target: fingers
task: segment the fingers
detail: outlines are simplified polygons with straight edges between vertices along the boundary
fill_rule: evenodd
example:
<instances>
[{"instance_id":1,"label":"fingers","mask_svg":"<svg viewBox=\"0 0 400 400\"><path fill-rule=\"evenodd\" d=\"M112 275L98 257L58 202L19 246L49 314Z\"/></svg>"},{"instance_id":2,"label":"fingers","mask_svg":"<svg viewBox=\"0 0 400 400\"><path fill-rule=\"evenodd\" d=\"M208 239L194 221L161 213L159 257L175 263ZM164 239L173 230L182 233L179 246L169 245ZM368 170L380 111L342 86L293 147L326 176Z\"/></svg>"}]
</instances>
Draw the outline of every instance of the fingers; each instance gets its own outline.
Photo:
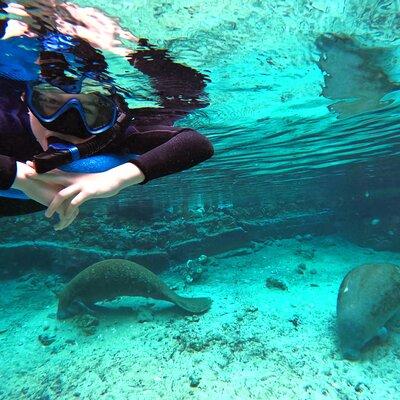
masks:
<instances>
[{"instance_id":1,"label":"fingers","mask_svg":"<svg viewBox=\"0 0 400 400\"><path fill-rule=\"evenodd\" d=\"M90 198L90 197L88 194L81 192L79 194L72 199L68 207L67 208L65 215L68 217L74 213L78 208L84 202Z\"/></svg>"},{"instance_id":2,"label":"fingers","mask_svg":"<svg viewBox=\"0 0 400 400\"><path fill-rule=\"evenodd\" d=\"M129 40L134 40L132 41L138 42L139 40L140 39L127 30L121 29L120 27L119 32L120 37Z\"/></svg>"},{"instance_id":3,"label":"fingers","mask_svg":"<svg viewBox=\"0 0 400 400\"><path fill-rule=\"evenodd\" d=\"M61 216L60 214L60 220L54 227L55 230L62 230L68 227L75 219L78 215L79 213L79 209L75 209L71 215L69 216Z\"/></svg>"},{"instance_id":4,"label":"fingers","mask_svg":"<svg viewBox=\"0 0 400 400\"><path fill-rule=\"evenodd\" d=\"M77 185L71 185L57 193L52 201L49 206L45 213L45 216L49 218L52 217L55 212L58 211L64 201L65 201L72 196L76 195L80 190L80 187Z\"/></svg>"},{"instance_id":5,"label":"fingers","mask_svg":"<svg viewBox=\"0 0 400 400\"><path fill-rule=\"evenodd\" d=\"M56 231L62 230L68 227L75 219L79 215L79 210L78 206L73 204L72 200L67 209L65 208L68 203L68 199L74 195L70 193L64 189L58 194L57 203L62 202L58 206L54 200L53 203L56 208L52 210L52 214L50 216L57 212L59 216L59 221L53 226ZM73 199L74 201L77 197L80 202L84 201L84 197L81 192ZM65 196L65 200L61 199ZM81 201L78 197L82 197ZM71 202L73 205L71 207ZM46 214L47 217L47 211Z\"/></svg>"}]
</instances>

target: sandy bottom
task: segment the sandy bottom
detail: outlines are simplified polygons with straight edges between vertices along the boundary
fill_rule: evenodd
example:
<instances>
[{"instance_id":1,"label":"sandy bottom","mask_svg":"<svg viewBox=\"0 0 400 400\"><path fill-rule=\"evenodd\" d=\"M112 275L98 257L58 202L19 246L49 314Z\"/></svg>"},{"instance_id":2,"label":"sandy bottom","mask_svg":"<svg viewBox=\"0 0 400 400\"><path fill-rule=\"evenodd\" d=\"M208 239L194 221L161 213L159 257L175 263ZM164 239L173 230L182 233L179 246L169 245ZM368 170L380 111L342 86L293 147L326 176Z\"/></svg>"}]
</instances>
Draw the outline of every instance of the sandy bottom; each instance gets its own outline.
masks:
<instances>
[{"instance_id":1,"label":"sandy bottom","mask_svg":"<svg viewBox=\"0 0 400 400\"><path fill-rule=\"evenodd\" d=\"M392 332L387 343L367 350L359 362L342 360L335 333L335 306L338 287L347 271L361 263L386 261L400 264L400 255L361 248L335 237L324 237L301 242L295 239L276 241L251 254L215 258L198 283L186 286L180 276L164 274L162 278L170 285L177 287L179 293L191 296L211 296L214 302L211 310L203 316L186 316L166 302L131 298L124 298L107 304L108 310L97 314L98 325L91 334L74 320L58 321L55 316L57 302L53 291L58 281L58 277L34 273L15 280L0 282L0 399L109 399L331 399L398 399L400 336ZM265 283L267 277L276 277L287 284L288 291L266 288ZM303 275L296 269L301 262L307 265Z\"/></svg>"}]
</instances>

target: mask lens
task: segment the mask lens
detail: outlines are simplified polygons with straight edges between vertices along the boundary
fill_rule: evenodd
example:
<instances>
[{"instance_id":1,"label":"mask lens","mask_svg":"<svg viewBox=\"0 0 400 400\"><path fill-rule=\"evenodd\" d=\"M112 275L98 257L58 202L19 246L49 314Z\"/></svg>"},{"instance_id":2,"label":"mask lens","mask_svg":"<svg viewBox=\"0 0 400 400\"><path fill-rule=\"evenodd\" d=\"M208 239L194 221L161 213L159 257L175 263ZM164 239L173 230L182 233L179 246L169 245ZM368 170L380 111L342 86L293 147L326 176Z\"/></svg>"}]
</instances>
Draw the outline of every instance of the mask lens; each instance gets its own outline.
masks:
<instances>
[{"instance_id":1,"label":"mask lens","mask_svg":"<svg viewBox=\"0 0 400 400\"><path fill-rule=\"evenodd\" d=\"M62 97L62 91L42 91L34 88L32 95L32 105L39 114L45 117L50 117L56 113L65 103L65 101Z\"/></svg>"},{"instance_id":2,"label":"mask lens","mask_svg":"<svg viewBox=\"0 0 400 400\"><path fill-rule=\"evenodd\" d=\"M92 129L96 129L106 125L114 118L115 105L112 100L101 95L96 93L92 94L88 94L78 95L80 97L74 97L79 100L82 105L84 112L86 122L88 126Z\"/></svg>"},{"instance_id":3,"label":"mask lens","mask_svg":"<svg viewBox=\"0 0 400 400\"><path fill-rule=\"evenodd\" d=\"M65 112L72 108L77 110L89 129L97 130L109 126L113 125L116 113L116 105L110 98L106 97L105 93L110 94L108 90L99 90L98 81L96 86L89 84L82 85L82 93L67 93L57 87L50 85L46 83L38 85L33 88L30 101L30 105L37 115L43 119L55 119Z\"/></svg>"}]
</instances>

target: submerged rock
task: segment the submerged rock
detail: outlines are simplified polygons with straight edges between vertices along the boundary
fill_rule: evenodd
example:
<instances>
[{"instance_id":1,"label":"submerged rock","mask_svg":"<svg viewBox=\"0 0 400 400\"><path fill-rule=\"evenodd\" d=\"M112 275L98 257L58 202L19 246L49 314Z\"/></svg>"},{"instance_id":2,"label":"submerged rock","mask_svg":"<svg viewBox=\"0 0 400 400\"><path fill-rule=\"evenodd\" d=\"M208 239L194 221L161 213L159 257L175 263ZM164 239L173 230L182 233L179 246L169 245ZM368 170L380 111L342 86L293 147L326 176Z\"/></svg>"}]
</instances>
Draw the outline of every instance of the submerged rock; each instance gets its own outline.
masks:
<instances>
[{"instance_id":1,"label":"submerged rock","mask_svg":"<svg viewBox=\"0 0 400 400\"><path fill-rule=\"evenodd\" d=\"M99 320L95 316L88 314L83 314L85 315L76 316L74 320L74 321L76 325L86 336L90 336L95 334L99 325Z\"/></svg>"},{"instance_id":2,"label":"submerged rock","mask_svg":"<svg viewBox=\"0 0 400 400\"><path fill-rule=\"evenodd\" d=\"M182 276L186 283L190 284L200 281L204 273L207 269L207 267L210 263L209 259L206 255L202 255L197 258L187 260L186 263L179 265L171 270Z\"/></svg>"},{"instance_id":3,"label":"submerged rock","mask_svg":"<svg viewBox=\"0 0 400 400\"><path fill-rule=\"evenodd\" d=\"M189 377L190 385L192 387L196 387L200 384L201 378L196 374L194 374Z\"/></svg>"},{"instance_id":4,"label":"submerged rock","mask_svg":"<svg viewBox=\"0 0 400 400\"><path fill-rule=\"evenodd\" d=\"M200 255L200 257L198 259L199 263L203 265L207 264L208 261L208 257L207 256L203 254L204 255Z\"/></svg>"},{"instance_id":5,"label":"submerged rock","mask_svg":"<svg viewBox=\"0 0 400 400\"><path fill-rule=\"evenodd\" d=\"M38 337L39 342L43 345L45 346L49 346L50 345L56 340L56 336L54 335L44 334L40 334Z\"/></svg>"},{"instance_id":6,"label":"submerged rock","mask_svg":"<svg viewBox=\"0 0 400 400\"><path fill-rule=\"evenodd\" d=\"M303 275L306 269L306 265L303 263L301 263L297 266L296 271L297 273Z\"/></svg>"},{"instance_id":7,"label":"submerged rock","mask_svg":"<svg viewBox=\"0 0 400 400\"><path fill-rule=\"evenodd\" d=\"M282 281L276 278L270 277L268 279L267 277L265 284L267 288L273 288L281 290L286 291L288 290L288 286Z\"/></svg>"},{"instance_id":8,"label":"submerged rock","mask_svg":"<svg viewBox=\"0 0 400 400\"><path fill-rule=\"evenodd\" d=\"M310 249L306 249L300 248L295 251L295 254L306 259L311 260L314 258L315 254L315 249L311 248Z\"/></svg>"}]
</instances>

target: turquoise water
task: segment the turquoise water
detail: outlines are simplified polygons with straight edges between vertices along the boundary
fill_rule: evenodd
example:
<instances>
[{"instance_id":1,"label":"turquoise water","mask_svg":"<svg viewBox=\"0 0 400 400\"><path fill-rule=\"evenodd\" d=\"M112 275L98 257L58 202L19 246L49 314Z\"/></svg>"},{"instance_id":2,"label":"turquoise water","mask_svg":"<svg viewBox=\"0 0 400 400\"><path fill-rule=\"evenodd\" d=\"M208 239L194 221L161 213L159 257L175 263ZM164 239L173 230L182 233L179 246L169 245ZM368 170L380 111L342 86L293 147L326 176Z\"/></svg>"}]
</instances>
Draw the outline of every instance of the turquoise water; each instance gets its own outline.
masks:
<instances>
[{"instance_id":1,"label":"turquoise water","mask_svg":"<svg viewBox=\"0 0 400 400\"><path fill-rule=\"evenodd\" d=\"M396 2L368 2L368 6L360 7L357 2L345 1L333 3L321 1L277 2L219 2L218 6L204 2L119 2L113 5L108 2L85 2L76 4L97 7L136 35L148 38L157 46L168 48L175 60L185 63L208 75L211 81L206 88L211 106L193 113L178 124L191 126L205 133L212 141L216 149L216 156L201 168L180 176L180 181L194 183L203 194L211 187L219 192L224 192L231 183L245 185L250 179L264 192L266 182L315 177L344 173L349 164L364 164L367 171L369 165L398 155L397 123L398 59ZM131 95L129 101L132 106L158 104L146 79L131 68L124 58L105 51L110 73ZM318 39L325 34L346 35L354 39L353 48L343 49L339 43L329 56L328 66L322 67L320 61L329 46L318 48ZM327 73L334 77L326 96L322 95ZM340 113L328 107L339 102L348 104ZM124 46L135 49L134 45L123 39ZM172 182L165 180L165 185L175 184L172 177ZM94 18L96 24L103 24Z\"/></svg>"},{"instance_id":2,"label":"turquoise water","mask_svg":"<svg viewBox=\"0 0 400 400\"><path fill-rule=\"evenodd\" d=\"M159 105L148 79L132 68L120 53L121 48L135 50L135 44L110 32L111 23L168 50L175 61L191 66L209 77L205 94L210 104L179 121L178 125L193 127L208 137L215 147L215 157L187 171L127 190L111 198L87 202L77 221L66 230L56 233L42 212L18 217L2 217L0 227L0 255L3 265L0 275L0 348L4 356L0 366L0 399L263 399L398 399L399 336L392 330L385 340L367 344L357 362L344 359L336 321L336 302L340 284L348 272L363 264L400 263L399 162L399 48L400 5L398 1L261 1L100 1L78 1L72 21L57 2L19 1L34 15L56 13L59 26L84 36L86 29L97 34L98 45L107 46L105 31L114 39L113 51L103 50L110 74L125 92L130 107ZM65 321L57 320L57 295L71 279L92 263L109 258L132 259L153 271L176 292L187 297L209 297L214 301L208 313L190 316L160 300L117 296L117 300L100 302L102 308ZM374 298L376 307L398 309L384 295L392 289L398 294L397 275L377 283L375 274L367 276L361 298ZM13 15L16 20L34 24L30 17ZM86 25L78 21L86 15L93 16Z\"/></svg>"},{"instance_id":3,"label":"turquoise water","mask_svg":"<svg viewBox=\"0 0 400 400\"><path fill-rule=\"evenodd\" d=\"M159 46L168 48L175 59L198 69L212 79L207 88L210 106L192 114L179 124L193 126L211 138L216 150L216 156L205 165L179 177L179 185L173 178L165 180L165 185L180 186L187 183L190 187L180 195L187 197L196 191L215 199L215 192L222 193L222 197L237 197L237 193L231 194L229 188L238 186L262 198L272 183L313 178L317 179L316 185L337 175L347 174L350 165L362 165L368 175L376 175L376 170L391 169L386 163L389 157L396 161L399 149L397 112L398 49L396 2L371 2L361 8L357 2L345 1L332 3L321 1L277 2L219 2L218 6L204 2L183 2L164 3L156 2L138 3L120 7L98 2L81 4L99 7L110 15L118 17L121 25L139 36L147 37ZM325 71L319 64L325 50L317 47L320 36L329 33L351 37L355 41L353 49L342 50L340 44L329 55L330 62ZM115 62L113 72L122 85L131 88L133 93L144 90L144 86L125 74L126 64L120 59L112 57ZM327 72L335 79L330 86L335 86L327 96L321 95ZM350 102L341 114L329 108L332 104ZM164 182L160 182L160 192L165 193ZM380 73L385 77L374 80Z\"/></svg>"},{"instance_id":4,"label":"turquoise water","mask_svg":"<svg viewBox=\"0 0 400 400\"><path fill-rule=\"evenodd\" d=\"M316 43L321 34L332 33L351 36L368 49L384 48L385 52L374 60L395 84L398 73L397 64L396 3L368 2L369 7L361 7L355 2L272 2L220 2L218 6L204 2L177 2L169 5L156 2L137 3L118 13L122 25L133 30L138 35L151 38L155 43L169 48L176 59L193 66L210 76L212 82L207 86L211 104L208 108L189 117L187 122L207 133L216 145L218 156L208 165L222 174L233 170L241 176L249 176L323 168L333 165L367 160L371 157L391 154L396 149L395 124L389 130L386 123L396 112L396 103L380 114L368 113L352 120L337 122L337 114L328 111L328 106L341 98L350 100L356 98L376 97L376 91L381 97L396 98L396 93L387 93L376 84L361 79L358 68L371 69L368 59L357 60L346 68L347 75L341 84L350 86L347 91L337 87L335 100L321 96L321 88L324 84L324 72L317 66L322 53ZM337 50L337 60L333 61L336 75L346 62L346 55ZM372 111L376 109L366 106L344 115L352 118L362 111ZM111 5L95 3L113 15L117 14ZM388 104L382 103L381 108Z\"/></svg>"}]
</instances>

